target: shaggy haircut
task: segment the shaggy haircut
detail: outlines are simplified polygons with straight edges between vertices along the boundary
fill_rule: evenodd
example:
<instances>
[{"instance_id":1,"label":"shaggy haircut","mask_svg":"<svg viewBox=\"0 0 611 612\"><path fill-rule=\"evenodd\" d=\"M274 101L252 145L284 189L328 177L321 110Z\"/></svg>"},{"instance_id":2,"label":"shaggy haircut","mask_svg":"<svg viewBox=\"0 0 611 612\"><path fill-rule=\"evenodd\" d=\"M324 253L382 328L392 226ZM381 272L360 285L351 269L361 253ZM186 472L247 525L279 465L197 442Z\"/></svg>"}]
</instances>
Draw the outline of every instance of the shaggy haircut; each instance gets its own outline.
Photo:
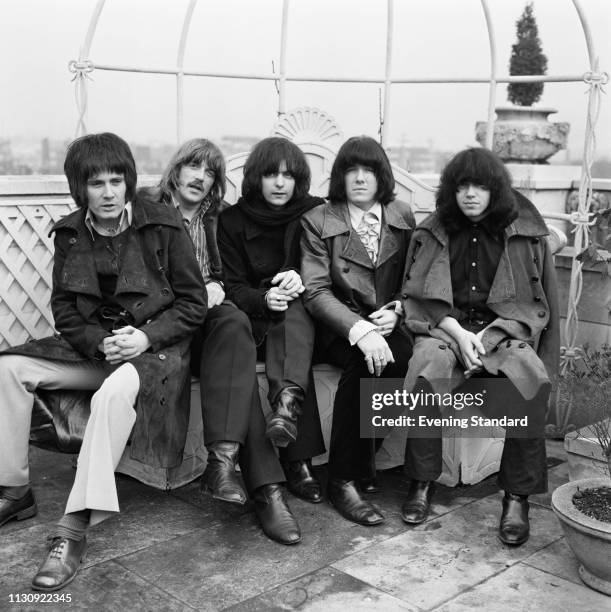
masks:
<instances>
[{"instance_id":1,"label":"shaggy haircut","mask_svg":"<svg viewBox=\"0 0 611 612\"><path fill-rule=\"evenodd\" d=\"M101 173L114 173L123 175L126 186L126 201L132 200L136 190L137 176L135 162L129 146L123 139L112 133L88 134L69 143L64 164L64 172L67 178L71 195L78 206L85 209L88 203L87 190L87 181L94 176Z\"/></svg>"},{"instance_id":2,"label":"shaggy haircut","mask_svg":"<svg viewBox=\"0 0 611 612\"><path fill-rule=\"evenodd\" d=\"M384 150L379 143L369 136L355 136L347 140L341 147L333 164L330 177L329 196L330 202L347 202L345 183L345 176L348 170L357 165L365 166L372 169L376 178L378 186L375 196L376 200L384 206L395 199L395 182L389 160Z\"/></svg>"},{"instance_id":3,"label":"shaggy haircut","mask_svg":"<svg viewBox=\"0 0 611 612\"><path fill-rule=\"evenodd\" d=\"M464 226L466 218L458 206L456 198L457 192L460 186L470 183L487 187L490 192L490 202L486 218L492 230L500 232L517 217L517 203L511 185L511 178L502 161L496 154L485 148L469 148L455 155L448 163L442 172L436 198L436 208L439 219L448 233L454 233Z\"/></svg>"},{"instance_id":4,"label":"shaggy haircut","mask_svg":"<svg viewBox=\"0 0 611 612\"><path fill-rule=\"evenodd\" d=\"M163 173L159 185L161 201L171 202L172 194L177 188L179 175L183 166L206 164L206 167L214 172L214 181L209 194L217 204L222 201L226 192L226 170L224 157L219 148L210 140L202 138L196 138L187 141L175 152Z\"/></svg>"},{"instance_id":5,"label":"shaggy haircut","mask_svg":"<svg viewBox=\"0 0 611 612\"><path fill-rule=\"evenodd\" d=\"M299 199L307 195L310 187L311 172L305 156L299 147L289 140L279 137L271 137L262 140L254 146L248 157L244 167L244 176L242 184L242 196L247 199L255 199L262 198L261 180L264 176L277 173L282 162L286 163L287 172L291 173L296 182L292 199Z\"/></svg>"}]
</instances>

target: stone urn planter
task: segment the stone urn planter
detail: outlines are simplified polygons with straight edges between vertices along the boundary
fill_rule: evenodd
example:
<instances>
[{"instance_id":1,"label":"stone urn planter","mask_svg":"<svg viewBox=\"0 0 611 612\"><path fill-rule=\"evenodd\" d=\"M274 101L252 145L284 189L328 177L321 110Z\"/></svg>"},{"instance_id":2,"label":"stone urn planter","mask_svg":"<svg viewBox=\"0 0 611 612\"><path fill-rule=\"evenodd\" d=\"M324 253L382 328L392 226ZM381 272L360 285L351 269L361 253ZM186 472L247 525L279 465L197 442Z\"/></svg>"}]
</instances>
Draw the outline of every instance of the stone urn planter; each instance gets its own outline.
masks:
<instances>
[{"instance_id":1,"label":"stone urn planter","mask_svg":"<svg viewBox=\"0 0 611 612\"><path fill-rule=\"evenodd\" d=\"M562 149L566 149L568 134L570 126L565 122L551 123L547 116L558 111L556 109L541 107L529 107L509 106L495 108L497 116L494 127L493 150L506 162L539 164L547 163L547 159ZM486 140L487 122L476 122L476 139L483 146Z\"/></svg>"},{"instance_id":2,"label":"stone urn planter","mask_svg":"<svg viewBox=\"0 0 611 612\"><path fill-rule=\"evenodd\" d=\"M559 520L569 545L580 563L579 574L583 582L590 587L611 596L611 523L601 521L587 516L577 509L573 503L573 496L580 491L602 487L611 487L611 480L607 478L589 478L569 482L559 487L553 492L551 505L554 512Z\"/></svg>"}]
</instances>

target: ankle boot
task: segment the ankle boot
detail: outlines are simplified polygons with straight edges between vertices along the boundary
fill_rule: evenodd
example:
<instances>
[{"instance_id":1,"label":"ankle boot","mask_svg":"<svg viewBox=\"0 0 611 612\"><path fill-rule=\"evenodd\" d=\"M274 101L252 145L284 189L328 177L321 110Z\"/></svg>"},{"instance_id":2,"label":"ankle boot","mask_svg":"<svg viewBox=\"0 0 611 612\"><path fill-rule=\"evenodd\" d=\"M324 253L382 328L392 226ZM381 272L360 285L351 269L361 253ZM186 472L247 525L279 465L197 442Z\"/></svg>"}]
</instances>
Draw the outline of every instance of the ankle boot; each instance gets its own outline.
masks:
<instances>
[{"instance_id":1,"label":"ankle boot","mask_svg":"<svg viewBox=\"0 0 611 612\"><path fill-rule=\"evenodd\" d=\"M435 490L435 483L432 481L424 481L412 480L409 487L408 494L401 511L403 521L409 524L419 524L425 521L428 515L432 498Z\"/></svg>"},{"instance_id":2,"label":"ankle boot","mask_svg":"<svg viewBox=\"0 0 611 612\"><path fill-rule=\"evenodd\" d=\"M297 421L302 412L302 404L304 400L304 392L299 386L291 386L282 389L278 396L271 406L272 410L272 414L268 421L265 436L277 447L286 447L289 443L294 442L297 438Z\"/></svg>"},{"instance_id":3,"label":"ankle boot","mask_svg":"<svg viewBox=\"0 0 611 612\"><path fill-rule=\"evenodd\" d=\"M261 486L257 489L253 496L255 511L264 532L267 537L282 544L289 545L295 544L301 541L301 534L299 526L286 501L283 486L275 483Z\"/></svg>"},{"instance_id":4,"label":"ankle boot","mask_svg":"<svg viewBox=\"0 0 611 612\"><path fill-rule=\"evenodd\" d=\"M282 462L282 466L287 479L287 486L290 492L296 496L312 503L320 503L322 499L320 483L316 478L312 470L311 459L306 459L288 462Z\"/></svg>"},{"instance_id":5,"label":"ankle boot","mask_svg":"<svg viewBox=\"0 0 611 612\"><path fill-rule=\"evenodd\" d=\"M502 501L502 513L499 526L498 537L504 543L513 546L519 546L525 543L529 537L529 505L527 496L516 495L506 492Z\"/></svg>"},{"instance_id":6,"label":"ankle boot","mask_svg":"<svg viewBox=\"0 0 611 612\"><path fill-rule=\"evenodd\" d=\"M213 498L232 503L242 505L246 503L247 497L235 469L239 451L239 443L228 441L216 441L207 446L208 453L207 466L202 477L202 491L211 494Z\"/></svg>"}]
</instances>

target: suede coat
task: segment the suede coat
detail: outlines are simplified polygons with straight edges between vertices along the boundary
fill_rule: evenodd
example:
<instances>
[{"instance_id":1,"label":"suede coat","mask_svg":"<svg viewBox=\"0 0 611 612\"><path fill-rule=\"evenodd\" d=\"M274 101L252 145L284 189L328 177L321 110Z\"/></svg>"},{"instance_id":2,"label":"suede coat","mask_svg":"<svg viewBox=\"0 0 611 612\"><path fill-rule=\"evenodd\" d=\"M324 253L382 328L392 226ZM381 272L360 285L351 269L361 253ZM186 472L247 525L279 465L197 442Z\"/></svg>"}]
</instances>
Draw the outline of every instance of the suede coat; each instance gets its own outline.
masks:
<instances>
[{"instance_id":1,"label":"suede coat","mask_svg":"<svg viewBox=\"0 0 611 612\"><path fill-rule=\"evenodd\" d=\"M184 228L178 212L150 201L140 195L133 203L133 217L116 285L115 299L124 309L121 314L125 321L147 334L151 344L148 351L131 360L140 377L140 390L135 408L137 417L132 436L131 457L156 467L173 467L181 464L189 417L189 345L192 334L204 320L207 308L206 291L190 238ZM79 209L59 221L52 230L55 234L55 246L51 303L57 334L9 349L6 353L73 362L104 359L97 346L109 333L98 323L97 312L102 296L98 282L92 246L92 237L84 222L85 210Z\"/></svg>"},{"instance_id":2,"label":"suede coat","mask_svg":"<svg viewBox=\"0 0 611 612\"><path fill-rule=\"evenodd\" d=\"M516 192L519 216L504 229L504 247L486 304L498 316L485 329L482 340L486 353L481 359L486 371L492 374L503 373L514 383L525 399L532 399L543 385L549 385L557 375L559 355L559 308L554 263L547 239L548 230L540 214L531 202ZM450 315L453 304L448 235L434 212L415 231L408 253L402 295L405 315L404 326L415 339L414 353L408 371L405 387L410 392L420 376L433 383L435 392L449 392L465 380L458 345L448 334L436 327L443 317Z\"/></svg>"},{"instance_id":3,"label":"suede coat","mask_svg":"<svg viewBox=\"0 0 611 612\"><path fill-rule=\"evenodd\" d=\"M408 204L397 199L383 206L379 249L377 261L373 264L356 231L352 227L347 203L326 203L306 213L302 219L303 232L301 240L302 256L301 270L305 286L304 305L321 327L318 340L323 351L337 337L348 339L350 329L359 320L367 319L368 315L392 301L400 298L402 271L411 235L415 226L414 216Z\"/></svg>"}]
</instances>

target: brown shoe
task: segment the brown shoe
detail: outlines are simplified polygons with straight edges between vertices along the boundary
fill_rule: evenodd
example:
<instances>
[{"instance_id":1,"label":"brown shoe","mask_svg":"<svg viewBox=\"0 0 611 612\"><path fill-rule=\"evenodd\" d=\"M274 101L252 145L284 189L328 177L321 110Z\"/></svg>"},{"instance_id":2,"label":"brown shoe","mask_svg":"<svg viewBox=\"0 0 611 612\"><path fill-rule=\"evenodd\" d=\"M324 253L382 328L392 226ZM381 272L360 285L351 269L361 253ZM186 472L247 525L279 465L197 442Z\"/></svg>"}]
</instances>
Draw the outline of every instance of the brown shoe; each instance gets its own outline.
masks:
<instances>
[{"instance_id":1,"label":"brown shoe","mask_svg":"<svg viewBox=\"0 0 611 612\"><path fill-rule=\"evenodd\" d=\"M322 502L321 487L319 482L314 475L312 470L311 459L302 460L287 462L283 462L282 466L287 479L287 486L290 492L299 497L311 503L318 503Z\"/></svg>"},{"instance_id":2,"label":"brown shoe","mask_svg":"<svg viewBox=\"0 0 611 612\"><path fill-rule=\"evenodd\" d=\"M498 535L499 539L504 543L511 546L519 546L525 543L529 537L529 517L528 519L529 505L527 496L516 495L506 492L502 501L502 513L499 526Z\"/></svg>"},{"instance_id":3,"label":"brown shoe","mask_svg":"<svg viewBox=\"0 0 611 612\"><path fill-rule=\"evenodd\" d=\"M267 425L265 435L276 447L284 447L297 440L297 421L302 411L302 404L304 400L304 392L299 386L291 386L282 389L275 401L272 404L272 414L269 419Z\"/></svg>"},{"instance_id":4,"label":"brown shoe","mask_svg":"<svg viewBox=\"0 0 611 612\"><path fill-rule=\"evenodd\" d=\"M208 454L206 470L202 476L201 487L202 491L211 494L213 498L243 506L247 500L247 495L241 484L235 469L239 451L239 443L228 441L216 441L207 446Z\"/></svg>"},{"instance_id":5,"label":"brown shoe","mask_svg":"<svg viewBox=\"0 0 611 612\"><path fill-rule=\"evenodd\" d=\"M37 508L31 487L19 500L10 500L0 496L0 526L13 519L18 520L23 520L37 515Z\"/></svg>"},{"instance_id":6,"label":"brown shoe","mask_svg":"<svg viewBox=\"0 0 611 612\"><path fill-rule=\"evenodd\" d=\"M435 483L432 481L424 481L412 480L409 488L407 497L402 507L401 512L402 518L404 522L415 525L424 522L428 515L432 498L435 490Z\"/></svg>"},{"instance_id":7,"label":"brown shoe","mask_svg":"<svg viewBox=\"0 0 611 612\"><path fill-rule=\"evenodd\" d=\"M32 581L32 589L39 591L56 591L70 583L75 577L81 562L84 558L87 546L85 537L79 541L61 537L50 538L51 544L49 552Z\"/></svg>"}]
</instances>

